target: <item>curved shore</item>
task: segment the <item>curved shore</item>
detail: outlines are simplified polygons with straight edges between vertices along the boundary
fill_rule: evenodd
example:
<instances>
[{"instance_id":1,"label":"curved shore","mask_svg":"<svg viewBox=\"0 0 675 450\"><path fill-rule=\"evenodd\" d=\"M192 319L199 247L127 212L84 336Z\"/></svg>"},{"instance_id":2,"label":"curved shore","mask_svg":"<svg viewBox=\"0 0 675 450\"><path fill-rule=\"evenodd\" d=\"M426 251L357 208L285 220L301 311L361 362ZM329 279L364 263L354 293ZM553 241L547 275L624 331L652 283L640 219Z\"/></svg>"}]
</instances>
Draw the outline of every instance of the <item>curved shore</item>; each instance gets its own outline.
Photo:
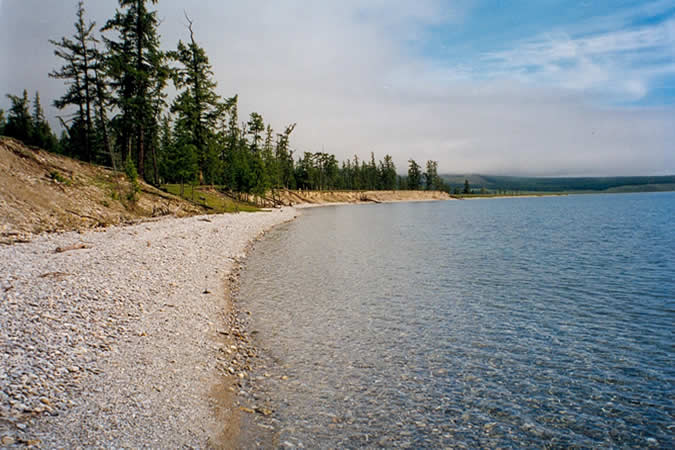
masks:
<instances>
[{"instance_id":1,"label":"curved shore","mask_svg":"<svg viewBox=\"0 0 675 450\"><path fill-rule=\"evenodd\" d=\"M232 364L242 350L232 340L233 311L225 299L226 281L245 254L247 246L267 229L296 217L296 209L286 207L269 212L167 219L101 231L40 235L30 243L0 247L0 368L0 446L37 445L48 447L162 447L166 448L218 446L237 434L237 412L227 387L236 376L247 376Z\"/></svg>"}]
</instances>

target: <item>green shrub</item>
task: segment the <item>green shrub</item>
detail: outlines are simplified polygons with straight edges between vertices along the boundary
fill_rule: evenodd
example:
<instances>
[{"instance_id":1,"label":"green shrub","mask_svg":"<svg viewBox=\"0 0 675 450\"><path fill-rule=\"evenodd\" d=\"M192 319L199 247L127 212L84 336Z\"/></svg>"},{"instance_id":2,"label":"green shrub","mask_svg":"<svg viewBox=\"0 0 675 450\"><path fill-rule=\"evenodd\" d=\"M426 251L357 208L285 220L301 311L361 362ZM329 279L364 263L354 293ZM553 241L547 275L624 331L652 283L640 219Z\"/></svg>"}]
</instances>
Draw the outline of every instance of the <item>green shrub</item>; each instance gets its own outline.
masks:
<instances>
[{"instance_id":1,"label":"green shrub","mask_svg":"<svg viewBox=\"0 0 675 450\"><path fill-rule=\"evenodd\" d=\"M71 184L71 180L70 180L66 178L57 171L53 169L50 173L50 178L56 182L64 184L68 186Z\"/></svg>"},{"instance_id":2,"label":"green shrub","mask_svg":"<svg viewBox=\"0 0 675 450\"><path fill-rule=\"evenodd\" d=\"M130 182L130 189L127 195L127 200L134 202L137 200L137 195L140 191L140 185L138 181L138 172L129 154L127 156L125 163L125 172L129 182Z\"/></svg>"}]
</instances>

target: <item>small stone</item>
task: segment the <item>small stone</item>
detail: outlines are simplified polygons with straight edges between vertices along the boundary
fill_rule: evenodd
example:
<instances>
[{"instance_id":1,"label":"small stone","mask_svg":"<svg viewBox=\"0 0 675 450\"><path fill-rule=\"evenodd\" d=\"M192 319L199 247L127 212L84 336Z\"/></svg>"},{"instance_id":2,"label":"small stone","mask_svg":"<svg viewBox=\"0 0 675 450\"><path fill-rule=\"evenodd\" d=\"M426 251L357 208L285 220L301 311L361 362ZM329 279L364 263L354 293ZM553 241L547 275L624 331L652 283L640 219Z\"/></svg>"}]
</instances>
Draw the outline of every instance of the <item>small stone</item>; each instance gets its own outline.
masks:
<instances>
[{"instance_id":1,"label":"small stone","mask_svg":"<svg viewBox=\"0 0 675 450\"><path fill-rule=\"evenodd\" d=\"M8 446L14 444L16 441L13 437L9 436L4 436L0 441L2 444Z\"/></svg>"},{"instance_id":2,"label":"small stone","mask_svg":"<svg viewBox=\"0 0 675 450\"><path fill-rule=\"evenodd\" d=\"M267 408L263 407L256 407L254 411L265 416L270 416L273 412L273 411Z\"/></svg>"}]
</instances>

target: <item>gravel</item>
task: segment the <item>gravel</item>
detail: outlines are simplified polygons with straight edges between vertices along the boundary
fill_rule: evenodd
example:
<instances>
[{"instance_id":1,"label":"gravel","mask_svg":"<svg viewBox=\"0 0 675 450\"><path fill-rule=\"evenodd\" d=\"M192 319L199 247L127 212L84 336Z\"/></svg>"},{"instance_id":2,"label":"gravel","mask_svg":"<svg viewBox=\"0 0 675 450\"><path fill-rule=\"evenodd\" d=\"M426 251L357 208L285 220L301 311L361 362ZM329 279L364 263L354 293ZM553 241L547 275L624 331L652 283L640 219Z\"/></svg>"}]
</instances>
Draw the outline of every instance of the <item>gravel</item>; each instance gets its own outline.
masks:
<instances>
[{"instance_id":1,"label":"gravel","mask_svg":"<svg viewBox=\"0 0 675 450\"><path fill-rule=\"evenodd\" d=\"M216 398L213 393L227 377L247 376L240 372L232 375L233 346L222 337L230 335L234 315L225 298L226 281L244 256L249 243L272 226L293 219L297 212L289 207L268 212L164 219L125 227L113 227L102 231L41 235L29 243L0 247L0 447L35 445L46 447L164 448L226 446L223 421L228 412L215 414L216 408L236 409L235 403Z\"/></svg>"}]
</instances>

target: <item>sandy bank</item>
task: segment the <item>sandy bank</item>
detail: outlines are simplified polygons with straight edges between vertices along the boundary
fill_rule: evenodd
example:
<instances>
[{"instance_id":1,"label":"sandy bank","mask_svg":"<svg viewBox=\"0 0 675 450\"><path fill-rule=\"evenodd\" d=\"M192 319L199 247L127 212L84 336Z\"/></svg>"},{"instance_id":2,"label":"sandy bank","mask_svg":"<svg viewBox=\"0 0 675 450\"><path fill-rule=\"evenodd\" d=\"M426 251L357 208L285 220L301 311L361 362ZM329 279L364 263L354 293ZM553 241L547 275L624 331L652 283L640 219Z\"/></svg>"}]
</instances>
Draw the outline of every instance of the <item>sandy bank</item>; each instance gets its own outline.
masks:
<instances>
[{"instance_id":1,"label":"sandy bank","mask_svg":"<svg viewBox=\"0 0 675 450\"><path fill-rule=\"evenodd\" d=\"M216 444L218 439L236 434L236 429L224 429L224 423L236 428L236 414L227 392L218 392L241 372L232 373L232 360L238 354L226 332L233 315L225 301L225 280L251 241L268 228L296 217L293 207L270 212L169 219L95 232L40 235L29 243L0 247L0 446L33 443L48 447L151 447L158 448L201 447Z\"/></svg>"},{"instance_id":2,"label":"sandy bank","mask_svg":"<svg viewBox=\"0 0 675 450\"><path fill-rule=\"evenodd\" d=\"M276 196L281 200L283 204L297 206L334 204L378 203L445 200L453 199L447 193L439 191L414 191L410 190L390 191L315 191L285 190L276 192Z\"/></svg>"}]
</instances>

